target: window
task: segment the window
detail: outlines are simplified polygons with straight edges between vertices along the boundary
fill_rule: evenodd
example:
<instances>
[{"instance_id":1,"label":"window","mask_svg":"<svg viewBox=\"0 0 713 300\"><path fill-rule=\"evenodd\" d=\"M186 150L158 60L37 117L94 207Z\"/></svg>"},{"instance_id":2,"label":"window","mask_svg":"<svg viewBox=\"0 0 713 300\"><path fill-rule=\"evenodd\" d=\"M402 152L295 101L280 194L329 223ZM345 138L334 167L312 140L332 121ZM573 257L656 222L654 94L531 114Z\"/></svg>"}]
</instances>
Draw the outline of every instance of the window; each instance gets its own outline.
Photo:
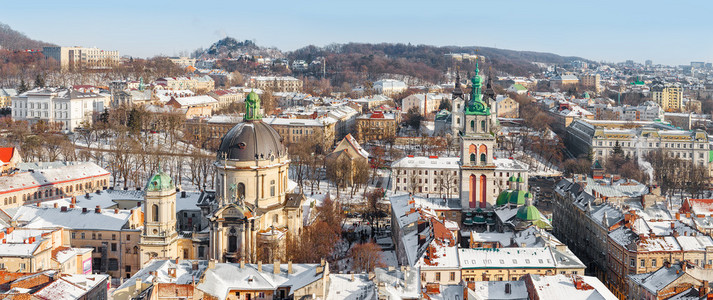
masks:
<instances>
[{"instance_id":1,"label":"window","mask_svg":"<svg viewBox=\"0 0 713 300\"><path fill-rule=\"evenodd\" d=\"M454 281L455 279L455 272L450 272L450 281Z\"/></svg>"},{"instance_id":2,"label":"window","mask_svg":"<svg viewBox=\"0 0 713 300\"><path fill-rule=\"evenodd\" d=\"M125 268L125 272L131 272L131 267L130 265L126 265Z\"/></svg>"},{"instance_id":3,"label":"window","mask_svg":"<svg viewBox=\"0 0 713 300\"><path fill-rule=\"evenodd\" d=\"M635 260L634 259L630 259L630 267L635 267Z\"/></svg>"},{"instance_id":4,"label":"window","mask_svg":"<svg viewBox=\"0 0 713 300\"><path fill-rule=\"evenodd\" d=\"M158 206L157 204L153 204L152 207L152 219L154 222L158 222L158 216L159 212L158 210Z\"/></svg>"},{"instance_id":5,"label":"window","mask_svg":"<svg viewBox=\"0 0 713 300\"><path fill-rule=\"evenodd\" d=\"M20 269L24 271L26 267L26 264L24 263L20 263Z\"/></svg>"},{"instance_id":6,"label":"window","mask_svg":"<svg viewBox=\"0 0 713 300\"><path fill-rule=\"evenodd\" d=\"M74 232L71 233L71 238L74 239L76 239L76 233Z\"/></svg>"},{"instance_id":7,"label":"window","mask_svg":"<svg viewBox=\"0 0 713 300\"><path fill-rule=\"evenodd\" d=\"M130 241L130 235L127 235L126 238L127 241Z\"/></svg>"},{"instance_id":8,"label":"window","mask_svg":"<svg viewBox=\"0 0 713 300\"><path fill-rule=\"evenodd\" d=\"M471 153L470 156L470 161L471 163L475 163L476 159L476 157L475 153Z\"/></svg>"},{"instance_id":9,"label":"window","mask_svg":"<svg viewBox=\"0 0 713 300\"><path fill-rule=\"evenodd\" d=\"M640 267L643 267L641 268L645 267L646 263L645 265L645 259L640 259Z\"/></svg>"},{"instance_id":10,"label":"window","mask_svg":"<svg viewBox=\"0 0 713 300\"><path fill-rule=\"evenodd\" d=\"M100 239L101 241L102 237L102 233L98 233L98 239Z\"/></svg>"},{"instance_id":11,"label":"window","mask_svg":"<svg viewBox=\"0 0 713 300\"><path fill-rule=\"evenodd\" d=\"M92 233L92 240L95 240L96 238L96 233Z\"/></svg>"},{"instance_id":12,"label":"window","mask_svg":"<svg viewBox=\"0 0 713 300\"><path fill-rule=\"evenodd\" d=\"M270 183L270 196L275 196L275 180L271 180Z\"/></svg>"},{"instance_id":13,"label":"window","mask_svg":"<svg viewBox=\"0 0 713 300\"><path fill-rule=\"evenodd\" d=\"M436 281L440 281L441 280L441 276L440 272L436 272L435 275L435 279Z\"/></svg>"},{"instance_id":14,"label":"window","mask_svg":"<svg viewBox=\"0 0 713 300\"><path fill-rule=\"evenodd\" d=\"M117 245L116 243L112 243L111 246L111 251L116 252L117 250Z\"/></svg>"},{"instance_id":15,"label":"window","mask_svg":"<svg viewBox=\"0 0 713 300\"><path fill-rule=\"evenodd\" d=\"M81 239L85 239L85 233L81 233Z\"/></svg>"},{"instance_id":16,"label":"window","mask_svg":"<svg viewBox=\"0 0 713 300\"><path fill-rule=\"evenodd\" d=\"M112 240L116 240L116 234L112 234Z\"/></svg>"}]
</instances>

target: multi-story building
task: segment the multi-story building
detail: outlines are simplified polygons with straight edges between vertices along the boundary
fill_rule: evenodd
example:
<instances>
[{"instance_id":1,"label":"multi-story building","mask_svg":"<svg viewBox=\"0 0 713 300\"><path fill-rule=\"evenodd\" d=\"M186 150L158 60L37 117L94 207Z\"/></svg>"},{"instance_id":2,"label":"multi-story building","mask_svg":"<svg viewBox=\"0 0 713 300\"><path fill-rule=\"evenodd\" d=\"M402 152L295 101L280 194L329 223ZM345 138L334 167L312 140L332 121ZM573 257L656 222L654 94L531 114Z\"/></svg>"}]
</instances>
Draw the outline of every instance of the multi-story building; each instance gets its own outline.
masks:
<instances>
[{"instance_id":1,"label":"multi-story building","mask_svg":"<svg viewBox=\"0 0 713 300\"><path fill-rule=\"evenodd\" d=\"M582 85L583 86L587 88L593 88L596 93L600 93L602 89L601 84L601 78L600 74L585 74L580 76L579 78Z\"/></svg>"},{"instance_id":2,"label":"multi-story building","mask_svg":"<svg viewBox=\"0 0 713 300\"><path fill-rule=\"evenodd\" d=\"M147 263L129 279L125 281L112 292L112 298L118 300L141 299L181 298L190 299L203 299L203 293L195 287L200 280L208 267L208 261L202 260L181 260L153 259ZM167 276L156 276L156 274L164 274Z\"/></svg>"},{"instance_id":3,"label":"multi-story building","mask_svg":"<svg viewBox=\"0 0 713 300\"><path fill-rule=\"evenodd\" d=\"M183 113L188 120L195 117L204 117L212 115L212 110L219 105L217 100L211 96L203 95L198 96L182 97L172 97L166 104L166 106L170 106Z\"/></svg>"},{"instance_id":4,"label":"multi-story building","mask_svg":"<svg viewBox=\"0 0 713 300\"><path fill-rule=\"evenodd\" d=\"M18 93L15 89L4 88L0 88L0 108L10 107L11 105L11 101L12 97L16 97Z\"/></svg>"},{"instance_id":5,"label":"multi-story building","mask_svg":"<svg viewBox=\"0 0 713 300\"><path fill-rule=\"evenodd\" d=\"M303 87L303 82L296 78L289 76L254 76L249 79L248 83L247 83L249 87L256 88L263 90L269 90L275 92L301 92Z\"/></svg>"},{"instance_id":6,"label":"multi-story building","mask_svg":"<svg viewBox=\"0 0 713 300\"><path fill-rule=\"evenodd\" d=\"M390 79L383 79L373 83L373 87L376 93L385 95L390 97L396 95L405 91L408 87L408 85L402 81L398 80Z\"/></svg>"},{"instance_id":7,"label":"multi-story building","mask_svg":"<svg viewBox=\"0 0 713 300\"><path fill-rule=\"evenodd\" d=\"M67 162L37 163L23 163L17 164L19 170L7 175L0 176L0 208L5 209L57 199L71 197L106 189L110 185L111 173L92 162Z\"/></svg>"},{"instance_id":8,"label":"multi-story building","mask_svg":"<svg viewBox=\"0 0 713 300\"><path fill-rule=\"evenodd\" d=\"M449 95L445 94L427 93L420 93L408 96L402 100L402 106L401 108L402 112L407 112L413 108L415 108L418 113L424 116L430 114L438 109L442 101L448 101Z\"/></svg>"},{"instance_id":9,"label":"multi-story building","mask_svg":"<svg viewBox=\"0 0 713 300\"><path fill-rule=\"evenodd\" d=\"M335 129L337 121L331 117L321 117L313 119L297 119L289 118L274 117L270 118L264 118L263 121L268 124L278 132L282 137L286 144L296 143L305 138L313 137L318 133L323 136L324 140L323 141L324 145L331 147L335 140Z\"/></svg>"},{"instance_id":10,"label":"multi-story building","mask_svg":"<svg viewBox=\"0 0 713 300\"><path fill-rule=\"evenodd\" d=\"M647 101L637 106L632 106L626 105L613 107L612 110L616 116L618 120L629 121L645 121L664 120L664 111L659 105L652 101Z\"/></svg>"},{"instance_id":11,"label":"multi-story building","mask_svg":"<svg viewBox=\"0 0 713 300\"><path fill-rule=\"evenodd\" d=\"M73 248L93 248L90 267L96 272L109 275L115 278L128 278L140 269L140 256L139 245L142 222L141 209L123 210L116 209L110 210L99 208L92 209L86 208L77 208L72 204L68 206L24 206L11 210L4 210L0 217L4 221L12 226L35 230L62 228L68 233L64 243Z\"/></svg>"},{"instance_id":12,"label":"multi-story building","mask_svg":"<svg viewBox=\"0 0 713 300\"><path fill-rule=\"evenodd\" d=\"M456 197L460 194L460 157L440 157L436 156L424 157L407 156L396 161L391 166L391 189L395 192L406 192L423 195L436 195L447 198ZM495 165L493 179L493 195L497 195L508 188L507 181L511 176L522 179L523 184L527 187L528 177L528 169L518 161L506 158L493 159Z\"/></svg>"},{"instance_id":13,"label":"multi-story building","mask_svg":"<svg viewBox=\"0 0 713 300\"><path fill-rule=\"evenodd\" d=\"M219 102L216 108L224 108L232 104L241 104L245 99L245 94L228 89L221 90L217 90L211 91L208 95L214 98Z\"/></svg>"},{"instance_id":14,"label":"multi-story building","mask_svg":"<svg viewBox=\"0 0 713 300\"><path fill-rule=\"evenodd\" d=\"M655 83L651 88L651 92L652 100L660 106L664 111L669 112L679 112L683 107L683 99L682 88L680 84L676 83Z\"/></svg>"},{"instance_id":15,"label":"multi-story building","mask_svg":"<svg viewBox=\"0 0 713 300\"><path fill-rule=\"evenodd\" d=\"M558 74L550 80L550 84L553 89L565 90L569 88L578 84L579 83L579 79L577 76L573 75L560 75Z\"/></svg>"},{"instance_id":16,"label":"multi-story building","mask_svg":"<svg viewBox=\"0 0 713 300\"><path fill-rule=\"evenodd\" d=\"M575 275L583 275L586 267L565 245L555 247L503 248L493 249L479 248L475 249L467 248L458 249L458 258L460 262L462 280L467 282L480 281L489 281L518 280L525 275L552 275L556 274Z\"/></svg>"},{"instance_id":17,"label":"multi-story building","mask_svg":"<svg viewBox=\"0 0 713 300\"><path fill-rule=\"evenodd\" d=\"M356 120L356 139L362 143L375 140L381 140L396 136L397 120L396 114L392 113L386 113L379 111L371 113L368 113L358 116Z\"/></svg>"},{"instance_id":18,"label":"multi-story building","mask_svg":"<svg viewBox=\"0 0 713 300\"><path fill-rule=\"evenodd\" d=\"M519 103L513 99L507 96L498 95L494 103L495 113L497 117L502 118L519 118Z\"/></svg>"},{"instance_id":19,"label":"multi-story building","mask_svg":"<svg viewBox=\"0 0 713 300\"><path fill-rule=\"evenodd\" d=\"M49 270L38 272L9 272L2 270L0 275L3 279L0 291L6 298L19 299L108 299L107 291L111 284L109 275L91 274L71 274Z\"/></svg>"},{"instance_id":20,"label":"multi-story building","mask_svg":"<svg viewBox=\"0 0 713 300\"><path fill-rule=\"evenodd\" d=\"M577 120L567 128L566 144L569 150L576 155L593 153L593 160L605 161L612 154L615 147L620 147L625 155L633 156L644 155L651 151L663 150L669 156L688 161L701 166L708 166L711 147L706 133L701 130L688 131L680 130L664 124L654 123L639 128L627 129L609 129L609 127L594 125L598 122L591 122L584 120Z\"/></svg>"},{"instance_id":21,"label":"multi-story building","mask_svg":"<svg viewBox=\"0 0 713 300\"><path fill-rule=\"evenodd\" d=\"M166 77L160 78L155 80L155 84L159 87L169 90L190 90L194 92L207 92L212 91L215 87L215 83L213 79L207 75L202 76L186 77Z\"/></svg>"},{"instance_id":22,"label":"multi-story building","mask_svg":"<svg viewBox=\"0 0 713 300\"><path fill-rule=\"evenodd\" d=\"M103 112L110 104L110 97L103 95L91 93L83 93L73 89L55 88L36 88L12 98L12 116L13 120L25 120L32 124L42 121L48 123L56 123L63 132L71 132L80 127L83 122L91 123L95 114Z\"/></svg>"},{"instance_id":23,"label":"multi-story building","mask_svg":"<svg viewBox=\"0 0 713 300\"><path fill-rule=\"evenodd\" d=\"M713 275L713 271L692 265L685 261L678 263L665 263L658 270L648 273L629 275L629 290L628 299L653 299L657 300L672 299L707 299L713 297L710 291L709 281Z\"/></svg>"},{"instance_id":24,"label":"multi-story building","mask_svg":"<svg viewBox=\"0 0 713 300\"><path fill-rule=\"evenodd\" d=\"M96 48L89 48L76 46L74 47L43 47L43 54L48 58L52 58L58 62L62 69L81 69L85 68L94 69L104 69L117 65L120 61L119 51L107 51Z\"/></svg>"},{"instance_id":25,"label":"multi-story building","mask_svg":"<svg viewBox=\"0 0 713 300\"><path fill-rule=\"evenodd\" d=\"M196 58L182 57L169 57L168 59L175 64L184 67L189 67L187 66L195 67L196 62Z\"/></svg>"},{"instance_id":26,"label":"multi-story building","mask_svg":"<svg viewBox=\"0 0 713 300\"><path fill-rule=\"evenodd\" d=\"M349 101L361 105L362 109L362 113L372 112L377 110L381 107L387 105L393 105L393 99L385 95L370 95L372 96L367 96L356 99Z\"/></svg>"},{"instance_id":27,"label":"multi-story building","mask_svg":"<svg viewBox=\"0 0 713 300\"><path fill-rule=\"evenodd\" d=\"M32 229L8 227L0 231L0 238L3 242L0 246L0 269L16 272L37 272L51 269L60 270L67 274L90 274L92 270L91 260L93 248L73 248L67 247L68 233L61 228L49 229Z\"/></svg>"}]
</instances>

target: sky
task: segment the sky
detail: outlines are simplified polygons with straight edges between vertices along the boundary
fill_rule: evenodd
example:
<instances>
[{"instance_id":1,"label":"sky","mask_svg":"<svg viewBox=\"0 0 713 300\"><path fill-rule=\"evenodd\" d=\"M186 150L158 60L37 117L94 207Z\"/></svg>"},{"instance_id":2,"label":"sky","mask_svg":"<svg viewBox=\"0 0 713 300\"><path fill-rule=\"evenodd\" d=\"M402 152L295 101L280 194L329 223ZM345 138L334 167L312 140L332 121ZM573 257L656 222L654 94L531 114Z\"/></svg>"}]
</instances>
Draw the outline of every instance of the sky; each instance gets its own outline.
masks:
<instances>
[{"instance_id":1,"label":"sky","mask_svg":"<svg viewBox=\"0 0 713 300\"><path fill-rule=\"evenodd\" d=\"M269 1L219 1L147 0L143 1L81 0L36 0L30 1L0 0L0 21L32 38L66 46L94 46L107 50L119 50L121 55L148 57L159 55L173 56L190 52L201 47L206 48L226 35L240 40L251 39L261 46L276 47L282 50L293 50L309 45L323 46L334 43L359 42L394 42L435 45L479 46L518 50L548 52L568 56L578 56L596 61L619 62L630 59L642 63L649 58L656 64L678 65L698 61L713 62L713 16L713 1L656 1L611 0L591 1L572 0L566 1L474 0L452 1L389 0Z\"/></svg>"}]
</instances>

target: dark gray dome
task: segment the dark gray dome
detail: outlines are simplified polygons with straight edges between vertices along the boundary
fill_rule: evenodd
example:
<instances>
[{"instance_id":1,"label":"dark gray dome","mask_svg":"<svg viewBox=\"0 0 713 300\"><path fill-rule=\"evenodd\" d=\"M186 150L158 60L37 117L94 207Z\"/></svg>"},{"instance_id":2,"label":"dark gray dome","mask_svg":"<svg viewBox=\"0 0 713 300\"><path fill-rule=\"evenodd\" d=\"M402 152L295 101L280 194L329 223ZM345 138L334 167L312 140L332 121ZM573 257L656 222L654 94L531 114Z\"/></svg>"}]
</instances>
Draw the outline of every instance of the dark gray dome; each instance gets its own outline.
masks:
<instances>
[{"instance_id":1,"label":"dark gray dome","mask_svg":"<svg viewBox=\"0 0 713 300\"><path fill-rule=\"evenodd\" d=\"M275 159L287 153L282 143L282 138L272 127L258 120L240 123L235 126L222 138L220 146L217 152L217 159L223 159L243 161L266 160L270 160L272 155Z\"/></svg>"}]
</instances>

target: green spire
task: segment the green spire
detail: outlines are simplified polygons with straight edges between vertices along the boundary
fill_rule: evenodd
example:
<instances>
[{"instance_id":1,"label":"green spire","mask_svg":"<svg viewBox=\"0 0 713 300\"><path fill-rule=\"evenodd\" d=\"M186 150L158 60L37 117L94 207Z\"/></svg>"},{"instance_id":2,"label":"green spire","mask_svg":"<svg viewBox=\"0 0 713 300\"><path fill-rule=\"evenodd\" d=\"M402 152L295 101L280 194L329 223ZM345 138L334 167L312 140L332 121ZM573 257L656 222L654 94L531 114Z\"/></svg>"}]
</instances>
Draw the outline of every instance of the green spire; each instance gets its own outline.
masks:
<instances>
[{"instance_id":1,"label":"green spire","mask_svg":"<svg viewBox=\"0 0 713 300\"><path fill-rule=\"evenodd\" d=\"M487 104L483 101L482 86L482 82L483 80L481 75L479 75L478 63L476 63L475 75L471 79L472 87L470 100L468 104L465 108L465 115L490 115L490 110Z\"/></svg>"},{"instance_id":2,"label":"green spire","mask_svg":"<svg viewBox=\"0 0 713 300\"><path fill-rule=\"evenodd\" d=\"M147 184L145 190L148 191L160 191L171 190L175 189L175 187L170 176L162 171L160 171L152 177Z\"/></svg>"},{"instance_id":3,"label":"green spire","mask_svg":"<svg viewBox=\"0 0 713 300\"><path fill-rule=\"evenodd\" d=\"M246 107L244 119L246 121L250 121L261 120L262 116L260 110L260 99L258 95L252 90L247 96L245 102Z\"/></svg>"}]
</instances>

